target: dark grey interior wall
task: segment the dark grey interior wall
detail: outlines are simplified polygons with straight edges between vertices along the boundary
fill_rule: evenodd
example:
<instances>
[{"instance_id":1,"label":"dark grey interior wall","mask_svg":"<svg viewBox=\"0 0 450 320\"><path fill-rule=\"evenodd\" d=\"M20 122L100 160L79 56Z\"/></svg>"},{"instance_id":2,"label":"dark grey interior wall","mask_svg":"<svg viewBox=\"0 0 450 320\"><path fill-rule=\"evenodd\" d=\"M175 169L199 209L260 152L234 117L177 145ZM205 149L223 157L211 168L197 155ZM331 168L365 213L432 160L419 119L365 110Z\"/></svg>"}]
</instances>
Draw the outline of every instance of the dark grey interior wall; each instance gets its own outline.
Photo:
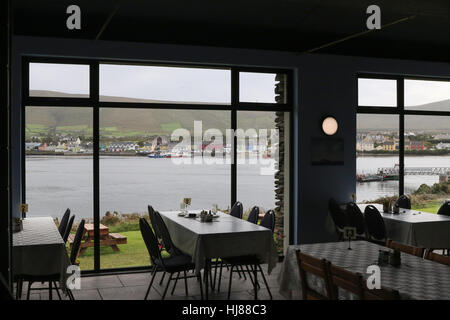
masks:
<instances>
[{"instance_id":1,"label":"dark grey interior wall","mask_svg":"<svg viewBox=\"0 0 450 320\"><path fill-rule=\"evenodd\" d=\"M13 92L14 124L13 128L14 150L13 170L14 181L21 182L20 161L20 126L21 120L20 107L21 55L66 56L72 57L135 60L145 61L235 65L286 68L294 71L294 115L295 129L294 154L296 161L292 175L294 186L293 196L296 200L293 209L293 242L307 243L334 239L333 235L327 232L325 226L327 218L327 201L332 195L339 201L345 202L349 200L350 193L355 192L355 146L357 89L355 76L357 72L371 72L385 74L400 74L442 77L450 77L450 64L400 60L373 59L353 57L321 55L299 55L294 53L254 50L132 43L41 38L15 37L13 41ZM310 146L311 138L322 136L320 122L323 115L332 115L336 117L340 126L337 135L344 139L345 159L343 166L310 166ZM13 207L20 203L20 186L15 184Z\"/></svg>"},{"instance_id":2,"label":"dark grey interior wall","mask_svg":"<svg viewBox=\"0 0 450 320\"><path fill-rule=\"evenodd\" d=\"M10 15L11 1L7 0L0 3L0 89L0 153L2 166L0 180L0 276L9 288L10 282L10 242L11 238L10 231L10 214L9 171L9 136L8 131L9 127L10 87L9 78L10 80L10 52L11 48L10 27ZM0 299L4 296L0 292ZM3 285L0 282L0 287Z\"/></svg>"}]
</instances>

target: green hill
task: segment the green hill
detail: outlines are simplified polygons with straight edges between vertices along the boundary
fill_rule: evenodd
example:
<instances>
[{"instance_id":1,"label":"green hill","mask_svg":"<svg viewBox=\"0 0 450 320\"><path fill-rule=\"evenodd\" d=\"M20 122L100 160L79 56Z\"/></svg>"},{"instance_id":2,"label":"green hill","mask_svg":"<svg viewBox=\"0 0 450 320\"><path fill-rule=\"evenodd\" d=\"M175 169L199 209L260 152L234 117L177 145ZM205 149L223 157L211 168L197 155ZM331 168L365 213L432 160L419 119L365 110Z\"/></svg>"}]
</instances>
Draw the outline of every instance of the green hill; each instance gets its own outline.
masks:
<instances>
[{"instance_id":1,"label":"green hill","mask_svg":"<svg viewBox=\"0 0 450 320\"><path fill-rule=\"evenodd\" d=\"M100 113L100 126L102 135L110 136L136 136L162 134L169 134L177 128L186 128L192 132L194 127L194 121L202 121L203 129L216 128L224 132L231 125L231 111L201 110L203 105L199 104L198 110L187 110L177 109L177 104L164 102L167 103L167 109L115 108L101 108ZM92 135L92 109L81 107L28 107L26 112L27 136L36 135L45 135L52 130L59 132L88 135ZM269 129L274 127L275 112L238 112L238 126L242 128ZM114 97L114 101L127 102L159 102L161 101L120 98ZM33 96L55 96L55 92L41 91L34 91ZM100 97L104 101L113 99L111 97ZM57 92L57 97L66 95Z\"/></svg>"}]
</instances>

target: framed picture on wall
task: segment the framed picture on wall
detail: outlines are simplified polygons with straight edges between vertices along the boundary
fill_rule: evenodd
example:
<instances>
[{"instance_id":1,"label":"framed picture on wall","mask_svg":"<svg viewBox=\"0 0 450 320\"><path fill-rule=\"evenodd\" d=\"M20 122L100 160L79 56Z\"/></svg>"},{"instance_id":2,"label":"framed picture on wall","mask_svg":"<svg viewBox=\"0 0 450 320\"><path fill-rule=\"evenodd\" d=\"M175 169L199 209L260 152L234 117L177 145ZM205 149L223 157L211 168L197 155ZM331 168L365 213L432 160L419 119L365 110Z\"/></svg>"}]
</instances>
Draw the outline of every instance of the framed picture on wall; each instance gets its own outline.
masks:
<instances>
[{"instance_id":1,"label":"framed picture on wall","mask_svg":"<svg viewBox=\"0 0 450 320\"><path fill-rule=\"evenodd\" d=\"M327 137L323 138L311 138L311 165L344 165L344 142L342 138L336 138Z\"/></svg>"}]
</instances>

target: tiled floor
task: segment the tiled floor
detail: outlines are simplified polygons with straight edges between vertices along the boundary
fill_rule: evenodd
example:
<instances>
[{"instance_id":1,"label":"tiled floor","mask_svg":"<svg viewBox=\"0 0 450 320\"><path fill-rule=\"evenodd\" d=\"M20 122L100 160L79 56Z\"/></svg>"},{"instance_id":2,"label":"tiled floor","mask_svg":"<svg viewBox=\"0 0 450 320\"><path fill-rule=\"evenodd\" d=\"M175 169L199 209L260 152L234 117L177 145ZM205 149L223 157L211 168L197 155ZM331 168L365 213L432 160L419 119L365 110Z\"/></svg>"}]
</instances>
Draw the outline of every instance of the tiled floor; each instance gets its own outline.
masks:
<instances>
[{"instance_id":1,"label":"tiled floor","mask_svg":"<svg viewBox=\"0 0 450 320\"><path fill-rule=\"evenodd\" d=\"M133 273L129 274L112 275L89 277L83 277L81 281L81 289L72 291L76 300L143 300L151 278L149 273ZM166 296L166 300L200 300L200 289L196 278L190 278L188 281L188 287L189 295L185 296L185 287L183 278L179 280L173 295L171 293L174 281L172 281ZM249 279L245 280L233 272L231 299L244 300L250 300L254 299L252 282ZM229 273L224 267L222 277L221 290L217 293L217 286L213 292L209 291L209 300L218 300L227 299L227 293L229 281ZM268 283L274 299L279 300L284 298L278 293L279 286L277 282L277 278L280 270L281 264L279 263L270 275L265 272ZM163 285L158 285L162 274L158 272L151 290L148 299L161 299L167 279L165 279ZM30 297L31 300L49 299L48 290L33 290ZM261 287L258 291L258 299L269 299L269 295L260 276L258 276ZM26 299L27 282L23 284L23 299ZM55 290L53 294L53 299L58 299ZM35 284L32 286L38 288L42 284ZM267 266L262 266L263 270L267 271Z\"/></svg>"}]
</instances>

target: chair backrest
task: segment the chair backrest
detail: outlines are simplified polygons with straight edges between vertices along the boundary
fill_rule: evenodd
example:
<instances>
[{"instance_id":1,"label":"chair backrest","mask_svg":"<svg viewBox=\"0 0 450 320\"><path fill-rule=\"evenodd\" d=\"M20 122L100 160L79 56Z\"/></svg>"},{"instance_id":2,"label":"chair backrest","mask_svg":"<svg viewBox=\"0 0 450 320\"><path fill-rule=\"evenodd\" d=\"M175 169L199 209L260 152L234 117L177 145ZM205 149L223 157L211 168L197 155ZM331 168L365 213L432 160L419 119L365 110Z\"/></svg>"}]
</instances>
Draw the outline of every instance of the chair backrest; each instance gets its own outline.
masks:
<instances>
[{"instance_id":1,"label":"chair backrest","mask_svg":"<svg viewBox=\"0 0 450 320\"><path fill-rule=\"evenodd\" d=\"M339 300L339 289L349 292L355 295L359 299L363 299L363 276L359 273L355 273L329 263L328 268L330 280L332 287L332 300Z\"/></svg>"},{"instance_id":2,"label":"chair backrest","mask_svg":"<svg viewBox=\"0 0 450 320\"><path fill-rule=\"evenodd\" d=\"M70 218L65 231L63 237L64 244L65 242L66 244L71 231L75 217L75 215L72 215L71 218Z\"/></svg>"},{"instance_id":3,"label":"chair backrest","mask_svg":"<svg viewBox=\"0 0 450 320\"><path fill-rule=\"evenodd\" d=\"M404 244L388 239L386 242L386 246L392 249L401 251L402 252L420 257L422 258L424 254L424 248L421 248Z\"/></svg>"},{"instance_id":4,"label":"chair backrest","mask_svg":"<svg viewBox=\"0 0 450 320\"><path fill-rule=\"evenodd\" d=\"M275 223L275 212L272 210L268 210L261 221L260 225L269 229L273 232L274 231Z\"/></svg>"},{"instance_id":5,"label":"chair backrest","mask_svg":"<svg viewBox=\"0 0 450 320\"><path fill-rule=\"evenodd\" d=\"M65 212L63 216L59 225L58 230L61 236L62 237L63 237L67 226L68 221L69 221L70 214L70 210L68 207Z\"/></svg>"},{"instance_id":6,"label":"chair backrest","mask_svg":"<svg viewBox=\"0 0 450 320\"><path fill-rule=\"evenodd\" d=\"M348 225L348 220L345 212L340 206L338 202L332 198L330 198L328 204L329 211L333 221L338 231L342 231L344 227Z\"/></svg>"},{"instance_id":7,"label":"chair backrest","mask_svg":"<svg viewBox=\"0 0 450 320\"><path fill-rule=\"evenodd\" d=\"M396 200L395 205L398 206L399 208L410 209L411 209L411 202L409 198L406 195L402 195Z\"/></svg>"},{"instance_id":8,"label":"chair backrest","mask_svg":"<svg viewBox=\"0 0 450 320\"><path fill-rule=\"evenodd\" d=\"M162 241L165 249L172 255L178 255L182 254L174 245L167 227L159 212L155 211L156 224L158 229L161 234Z\"/></svg>"},{"instance_id":9,"label":"chair backrest","mask_svg":"<svg viewBox=\"0 0 450 320\"><path fill-rule=\"evenodd\" d=\"M241 202L237 201L232 207L230 211L230 215L234 217L242 219L243 213L243 206Z\"/></svg>"},{"instance_id":10,"label":"chair backrest","mask_svg":"<svg viewBox=\"0 0 450 320\"><path fill-rule=\"evenodd\" d=\"M425 259L429 260L442 264L449 266L450 266L450 256L446 256L432 252L432 250L427 250L425 254Z\"/></svg>"},{"instance_id":11,"label":"chair backrest","mask_svg":"<svg viewBox=\"0 0 450 320\"><path fill-rule=\"evenodd\" d=\"M400 300L400 295L398 291L390 288L384 287L379 288L381 289L371 289L367 288L367 285L364 285L363 299L366 300Z\"/></svg>"},{"instance_id":12,"label":"chair backrest","mask_svg":"<svg viewBox=\"0 0 450 320\"><path fill-rule=\"evenodd\" d=\"M156 218L155 211L152 206L148 205L148 211L151 224L153 228L155 234L158 239L162 239L161 233L158 227L157 219Z\"/></svg>"},{"instance_id":13,"label":"chair backrest","mask_svg":"<svg viewBox=\"0 0 450 320\"><path fill-rule=\"evenodd\" d=\"M380 213L376 207L372 205L367 205L364 212L364 217L366 224L367 231L369 236L370 237L376 240L382 240L386 238L386 230L385 226L384 221Z\"/></svg>"},{"instance_id":14,"label":"chair backrest","mask_svg":"<svg viewBox=\"0 0 450 320\"><path fill-rule=\"evenodd\" d=\"M144 219L146 218L140 218L139 223L141 234L151 259L152 264L155 265L157 261L163 262L162 261L161 254L158 245L158 241L150 226L146 220Z\"/></svg>"},{"instance_id":15,"label":"chair backrest","mask_svg":"<svg viewBox=\"0 0 450 320\"><path fill-rule=\"evenodd\" d=\"M258 206L254 206L251 211L249 215L247 220L252 223L255 224L259 223L258 222L259 214L259 208Z\"/></svg>"},{"instance_id":16,"label":"chair backrest","mask_svg":"<svg viewBox=\"0 0 450 320\"><path fill-rule=\"evenodd\" d=\"M72 265L76 264L76 260L78 255L81 244L82 239L84 232L85 221L86 220L82 219L79 224L76 232L74 240L72 246L70 257L70 261Z\"/></svg>"},{"instance_id":17,"label":"chair backrest","mask_svg":"<svg viewBox=\"0 0 450 320\"><path fill-rule=\"evenodd\" d=\"M364 216L357 204L353 202L349 202L346 207L346 212L348 219L349 225L355 228L356 228L356 234L360 236L364 236L365 234L365 223Z\"/></svg>"},{"instance_id":18,"label":"chair backrest","mask_svg":"<svg viewBox=\"0 0 450 320\"><path fill-rule=\"evenodd\" d=\"M315 300L328 300L332 298L332 292L330 280L327 265L328 262L324 259L321 260L311 256L303 253L299 250L296 251L300 275L302 290L303 299L306 300L312 299ZM309 287L307 279L307 274L311 274L315 276L323 279L325 287L325 294L312 289Z\"/></svg>"},{"instance_id":19,"label":"chair backrest","mask_svg":"<svg viewBox=\"0 0 450 320\"><path fill-rule=\"evenodd\" d=\"M450 216L450 200L448 200L444 202L444 203L439 209L437 213L438 214Z\"/></svg>"}]
</instances>

